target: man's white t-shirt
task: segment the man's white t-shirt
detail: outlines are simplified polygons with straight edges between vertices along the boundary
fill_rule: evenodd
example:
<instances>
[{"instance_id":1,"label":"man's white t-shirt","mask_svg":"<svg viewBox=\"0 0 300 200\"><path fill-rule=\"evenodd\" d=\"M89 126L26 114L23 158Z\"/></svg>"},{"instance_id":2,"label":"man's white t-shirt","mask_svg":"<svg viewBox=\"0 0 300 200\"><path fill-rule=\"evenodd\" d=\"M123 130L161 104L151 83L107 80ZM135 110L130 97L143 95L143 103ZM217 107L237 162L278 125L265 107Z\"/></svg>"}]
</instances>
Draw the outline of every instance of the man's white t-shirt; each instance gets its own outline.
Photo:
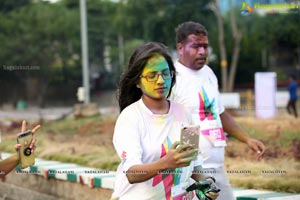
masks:
<instances>
[{"instance_id":1,"label":"man's white t-shirt","mask_svg":"<svg viewBox=\"0 0 300 200\"><path fill-rule=\"evenodd\" d=\"M176 77L176 83L172 90L170 99L185 106L187 110L191 113L193 124L200 125L200 140L199 145L203 158L203 168L215 168L223 166L224 160L224 148L226 144L224 133L222 126L221 120L219 115L224 111L224 107L220 100L220 94L218 88L218 82L216 77L212 70L206 65L199 70L192 70L186 67L177 61L175 64L177 74Z\"/></svg>"},{"instance_id":2,"label":"man's white t-shirt","mask_svg":"<svg viewBox=\"0 0 300 200\"><path fill-rule=\"evenodd\" d=\"M189 180L195 165L194 160L189 167L177 168L176 170L158 174L154 177L144 182L132 184L129 183L126 174L127 170L131 167L135 165L150 163L158 160L166 154L175 141L180 141L180 131L183 126L191 124L191 120L186 113L183 106L171 101L169 112L163 115L153 114L145 105L142 99L128 106L122 111L117 120L114 132L113 142L116 150L122 161L117 170L116 175L114 191L112 197L122 200L155 200L171 199L175 200L192 199L193 193L185 194L185 188L193 183ZM143 171L138 173L148 173Z\"/></svg>"}]
</instances>

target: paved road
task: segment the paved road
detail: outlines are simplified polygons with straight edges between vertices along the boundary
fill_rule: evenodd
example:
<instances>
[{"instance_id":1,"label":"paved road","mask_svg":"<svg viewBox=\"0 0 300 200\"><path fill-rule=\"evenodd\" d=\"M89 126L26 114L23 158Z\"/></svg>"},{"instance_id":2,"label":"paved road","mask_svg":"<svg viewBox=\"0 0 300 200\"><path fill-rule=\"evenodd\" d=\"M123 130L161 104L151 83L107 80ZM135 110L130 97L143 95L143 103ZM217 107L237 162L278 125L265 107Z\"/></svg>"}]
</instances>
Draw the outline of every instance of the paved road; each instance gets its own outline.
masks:
<instances>
[{"instance_id":1,"label":"paved road","mask_svg":"<svg viewBox=\"0 0 300 200\"><path fill-rule=\"evenodd\" d=\"M5 110L0 111L0 119L22 119L33 120L43 118L43 119L54 120L62 116L63 115L68 114L72 112L72 108L70 107L65 107L63 108L51 108L43 109L33 108L26 110Z\"/></svg>"},{"instance_id":2,"label":"paved road","mask_svg":"<svg viewBox=\"0 0 300 200\"><path fill-rule=\"evenodd\" d=\"M0 110L0 120L7 120L11 119L20 120L24 119L29 120L36 120L40 119L49 120L56 120L64 116L68 115L72 115L73 109L73 107L55 107L51 108L40 109L36 108L32 108L25 110L11 110L13 109L7 110ZM100 114L105 115L117 115L118 111L116 107L99 107L99 110Z\"/></svg>"}]
</instances>

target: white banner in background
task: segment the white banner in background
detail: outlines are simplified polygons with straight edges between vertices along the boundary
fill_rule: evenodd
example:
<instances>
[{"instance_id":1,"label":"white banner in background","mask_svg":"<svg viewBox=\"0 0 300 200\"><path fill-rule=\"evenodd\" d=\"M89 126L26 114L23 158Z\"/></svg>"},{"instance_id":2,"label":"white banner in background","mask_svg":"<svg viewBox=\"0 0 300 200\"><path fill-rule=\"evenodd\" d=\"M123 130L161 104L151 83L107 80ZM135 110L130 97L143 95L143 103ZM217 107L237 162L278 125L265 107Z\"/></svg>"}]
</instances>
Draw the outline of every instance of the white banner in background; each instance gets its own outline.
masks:
<instances>
[{"instance_id":1,"label":"white banner in background","mask_svg":"<svg viewBox=\"0 0 300 200\"><path fill-rule=\"evenodd\" d=\"M261 118L270 118L275 116L276 114L276 100L275 96L277 88L276 72L258 72L256 73L255 74L255 101L256 117Z\"/></svg>"}]
</instances>

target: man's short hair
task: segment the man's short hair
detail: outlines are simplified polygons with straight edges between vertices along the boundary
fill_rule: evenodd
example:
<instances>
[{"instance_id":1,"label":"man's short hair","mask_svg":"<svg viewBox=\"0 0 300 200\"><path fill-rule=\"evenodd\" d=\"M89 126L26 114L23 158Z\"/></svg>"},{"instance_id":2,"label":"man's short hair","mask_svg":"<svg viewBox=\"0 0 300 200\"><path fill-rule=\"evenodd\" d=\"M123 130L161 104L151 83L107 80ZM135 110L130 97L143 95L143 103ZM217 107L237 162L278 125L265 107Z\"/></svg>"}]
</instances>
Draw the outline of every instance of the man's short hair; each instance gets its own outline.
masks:
<instances>
[{"instance_id":1,"label":"man's short hair","mask_svg":"<svg viewBox=\"0 0 300 200\"><path fill-rule=\"evenodd\" d=\"M199 35L199 34L203 34L207 36L208 36L208 33L205 27L201 24L196 22L190 21L177 25L179 26L176 29L176 43L181 43L185 42L185 41L190 34Z\"/></svg>"}]
</instances>

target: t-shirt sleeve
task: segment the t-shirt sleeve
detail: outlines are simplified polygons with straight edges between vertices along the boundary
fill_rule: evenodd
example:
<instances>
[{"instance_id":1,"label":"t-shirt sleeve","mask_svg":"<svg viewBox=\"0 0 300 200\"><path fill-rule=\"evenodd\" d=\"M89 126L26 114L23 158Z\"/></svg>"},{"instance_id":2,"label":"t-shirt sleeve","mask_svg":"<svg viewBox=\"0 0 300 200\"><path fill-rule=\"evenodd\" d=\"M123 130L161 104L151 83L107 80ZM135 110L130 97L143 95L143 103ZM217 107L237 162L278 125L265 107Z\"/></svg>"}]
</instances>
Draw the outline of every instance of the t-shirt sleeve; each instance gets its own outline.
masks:
<instances>
[{"instance_id":1,"label":"t-shirt sleeve","mask_svg":"<svg viewBox=\"0 0 300 200\"><path fill-rule=\"evenodd\" d=\"M142 164L142 159L141 161L142 153L142 149L140 137L140 133L139 121L137 115L135 115L135 113L130 112L126 112L126 110L123 110L123 111L118 118L118 119L115 126L113 139L113 143L118 155L122 161L122 163L123 171L127 171L128 169L134 165Z\"/></svg>"}]
</instances>

